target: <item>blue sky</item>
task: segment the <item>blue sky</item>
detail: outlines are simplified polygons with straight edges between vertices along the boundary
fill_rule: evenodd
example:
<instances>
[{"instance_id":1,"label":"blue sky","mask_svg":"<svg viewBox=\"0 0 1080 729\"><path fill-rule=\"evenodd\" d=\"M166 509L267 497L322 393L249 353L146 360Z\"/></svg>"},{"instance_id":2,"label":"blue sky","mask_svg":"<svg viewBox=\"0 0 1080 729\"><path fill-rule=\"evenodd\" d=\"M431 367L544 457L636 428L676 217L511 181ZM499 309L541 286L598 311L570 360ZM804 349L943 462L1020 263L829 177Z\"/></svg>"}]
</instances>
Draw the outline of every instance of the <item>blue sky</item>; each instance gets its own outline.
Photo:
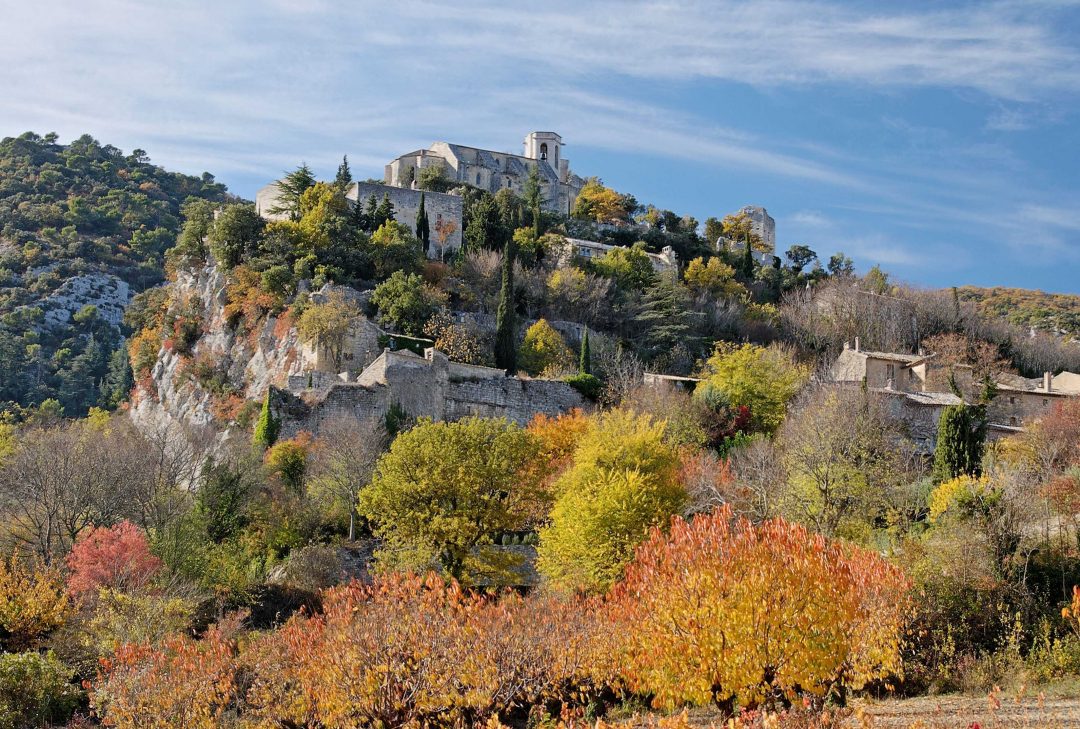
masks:
<instances>
[{"instance_id":1,"label":"blue sky","mask_svg":"<svg viewBox=\"0 0 1080 729\"><path fill-rule=\"evenodd\" d=\"M346 152L357 177L377 176L390 158L440 139L517 153L528 130L560 131L573 169L646 201L703 219L751 204L764 205L776 219L779 248L803 242L824 256L843 249L862 271L877 263L903 281L924 285L1009 285L1080 294L1080 1L1014 2L641 2L637 0L520 2L306 1L0 0L6 42L0 45L0 135L55 131L66 141L84 132L125 149L144 148L159 165L194 173L210 170L233 191L250 199L258 187L303 160L328 177Z\"/></svg>"}]
</instances>

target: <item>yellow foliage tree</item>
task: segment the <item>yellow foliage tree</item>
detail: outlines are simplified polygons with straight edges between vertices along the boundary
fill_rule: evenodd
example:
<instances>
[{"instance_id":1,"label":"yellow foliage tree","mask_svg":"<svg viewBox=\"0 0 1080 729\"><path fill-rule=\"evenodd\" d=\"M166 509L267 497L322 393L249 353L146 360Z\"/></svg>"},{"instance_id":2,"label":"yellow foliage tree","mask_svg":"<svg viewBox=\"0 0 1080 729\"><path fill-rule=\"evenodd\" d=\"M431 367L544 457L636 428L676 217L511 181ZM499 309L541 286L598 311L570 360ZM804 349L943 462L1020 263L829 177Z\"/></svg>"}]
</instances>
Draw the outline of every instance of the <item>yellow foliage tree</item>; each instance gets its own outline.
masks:
<instances>
[{"instance_id":1,"label":"yellow foliage tree","mask_svg":"<svg viewBox=\"0 0 1080 729\"><path fill-rule=\"evenodd\" d=\"M809 378L809 369L797 362L791 350L778 346L763 347L750 344L737 346L721 343L705 365L706 379L699 384L695 394L708 399L715 394L726 398L730 405L750 407L753 427L763 432L773 433L783 421L788 403L798 392Z\"/></svg>"},{"instance_id":2,"label":"yellow foliage tree","mask_svg":"<svg viewBox=\"0 0 1080 729\"><path fill-rule=\"evenodd\" d=\"M746 296L746 290L735 278L735 269L717 257L710 258L707 262L701 257L694 259L688 264L684 273L684 279L688 287L696 293L707 293L715 297L735 298Z\"/></svg>"},{"instance_id":3,"label":"yellow foliage tree","mask_svg":"<svg viewBox=\"0 0 1080 729\"><path fill-rule=\"evenodd\" d=\"M536 376L547 370L566 370L573 369L575 363L573 354L558 331L544 319L541 319L527 329L519 354L520 365L531 375Z\"/></svg>"},{"instance_id":4,"label":"yellow foliage tree","mask_svg":"<svg viewBox=\"0 0 1080 729\"><path fill-rule=\"evenodd\" d=\"M537 569L558 589L591 592L603 591L616 581L650 528L665 523L683 508L688 496L679 479L679 459L677 451L664 437L665 422L618 409L595 419L579 441L570 466L554 484L556 499L549 525L541 530Z\"/></svg>"},{"instance_id":5,"label":"yellow foliage tree","mask_svg":"<svg viewBox=\"0 0 1080 729\"><path fill-rule=\"evenodd\" d=\"M63 625L70 613L71 606L66 593L63 579L58 569L38 563L34 564L27 563L16 554L5 560L0 560L0 626L5 634L2 643L3 650L15 652L37 648L47 635Z\"/></svg>"}]
</instances>

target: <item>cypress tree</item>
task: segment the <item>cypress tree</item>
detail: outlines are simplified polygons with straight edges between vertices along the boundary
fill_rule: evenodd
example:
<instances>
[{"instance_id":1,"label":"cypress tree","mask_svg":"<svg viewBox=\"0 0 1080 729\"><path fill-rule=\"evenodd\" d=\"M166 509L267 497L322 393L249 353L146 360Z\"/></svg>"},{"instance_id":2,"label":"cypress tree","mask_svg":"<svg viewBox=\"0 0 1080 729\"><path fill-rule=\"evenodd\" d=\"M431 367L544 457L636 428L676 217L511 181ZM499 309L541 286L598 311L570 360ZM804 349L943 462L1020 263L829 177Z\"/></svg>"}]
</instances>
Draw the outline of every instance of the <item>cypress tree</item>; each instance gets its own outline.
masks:
<instances>
[{"instance_id":1,"label":"cypress tree","mask_svg":"<svg viewBox=\"0 0 1080 729\"><path fill-rule=\"evenodd\" d=\"M940 483L962 475L977 476L981 475L981 464L987 431L986 409L985 405L958 404L946 407L940 416L933 468L933 478L935 482Z\"/></svg>"},{"instance_id":2,"label":"cypress tree","mask_svg":"<svg viewBox=\"0 0 1080 729\"><path fill-rule=\"evenodd\" d=\"M378 212L378 207L374 193L370 194L366 204L364 216L365 228L367 231L372 232L378 228L375 224Z\"/></svg>"},{"instance_id":3,"label":"cypress tree","mask_svg":"<svg viewBox=\"0 0 1080 729\"><path fill-rule=\"evenodd\" d=\"M586 328L582 337L579 361L579 374L583 375L592 374L591 369L591 355L589 339L589 330Z\"/></svg>"},{"instance_id":4,"label":"cypress tree","mask_svg":"<svg viewBox=\"0 0 1080 729\"><path fill-rule=\"evenodd\" d=\"M745 248L741 266L744 277L749 280L753 278L754 270L754 262L750 236L748 233L745 240Z\"/></svg>"},{"instance_id":5,"label":"cypress tree","mask_svg":"<svg viewBox=\"0 0 1080 729\"><path fill-rule=\"evenodd\" d=\"M261 412L254 431L253 439L253 443L257 446L263 449L269 448L276 442L280 427L280 421L275 418L272 413L270 407L270 391L268 390L264 398Z\"/></svg>"},{"instance_id":6,"label":"cypress tree","mask_svg":"<svg viewBox=\"0 0 1080 729\"><path fill-rule=\"evenodd\" d=\"M430 247L430 227L428 218L426 212L426 205L425 194L422 193L416 219L415 228L416 237L421 241L425 255L428 254Z\"/></svg>"},{"instance_id":7,"label":"cypress tree","mask_svg":"<svg viewBox=\"0 0 1080 729\"><path fill-rule=\"evenodd\" d=\"M495 360L498 367L504 369L509 374L516 372L516 324L515 320L513 268L517 245L512 240L504 247L501 288L497 316L495 351Z\"/></svg>"}]
</instances>

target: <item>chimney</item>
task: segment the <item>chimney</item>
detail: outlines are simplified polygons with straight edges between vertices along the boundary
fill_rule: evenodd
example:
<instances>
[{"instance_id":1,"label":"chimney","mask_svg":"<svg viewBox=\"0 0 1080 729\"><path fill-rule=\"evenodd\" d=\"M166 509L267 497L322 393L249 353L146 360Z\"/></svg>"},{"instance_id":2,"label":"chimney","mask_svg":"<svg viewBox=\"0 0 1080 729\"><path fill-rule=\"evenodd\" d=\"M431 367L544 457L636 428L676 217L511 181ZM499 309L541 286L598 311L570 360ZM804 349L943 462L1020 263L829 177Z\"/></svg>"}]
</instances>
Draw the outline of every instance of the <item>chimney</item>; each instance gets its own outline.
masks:
<instances>
[{"instance_id":1,"label":"chimney","mask_svg":"<svg viewBox=\"0 0 1080 729\"><path fill-rule=\"evenodd\" d=\"M854 341L854 351L859 352L860 350L860 338L855 336Z\"/></svg>"},{"instance_id":2,"label":"chimney","mask_svg":"<svg viewBox=\"0 0 1080 729\"><path fill-rule=\"evenodd\" d=\"M1050 392L1052 389L1052 372L1044 372L1043 379L1043 388L1046 392Z\"/></svg>"}]
</instances>

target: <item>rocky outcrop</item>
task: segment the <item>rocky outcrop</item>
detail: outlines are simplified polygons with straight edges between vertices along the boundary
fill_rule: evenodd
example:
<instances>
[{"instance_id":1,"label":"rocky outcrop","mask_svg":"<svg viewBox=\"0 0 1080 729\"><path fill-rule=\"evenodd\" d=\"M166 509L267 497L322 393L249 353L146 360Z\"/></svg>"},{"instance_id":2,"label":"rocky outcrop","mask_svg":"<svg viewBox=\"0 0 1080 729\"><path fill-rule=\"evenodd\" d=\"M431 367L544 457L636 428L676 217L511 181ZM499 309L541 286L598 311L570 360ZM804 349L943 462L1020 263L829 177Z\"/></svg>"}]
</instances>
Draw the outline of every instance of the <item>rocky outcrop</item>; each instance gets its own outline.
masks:
<instances>
[{"instance_id":1,"label":"rocky outcrop","mask_svg":"<svg viewBox=\"0 0 1080 729\"><path fill-rule=\"evenodd\" d=\"M225 310L227 302L225 277L215 266L207 266L195 270L181 271L171 286L172 301L196 307L203 333L189 355L181 355L163 345L148 382L137 384L130 415L140 427L155 428L177 426L198 431L222 431L218 441L228 440L232 410L244 401L260 399L271 385L285 385L290 374L295 375L301 371L301 345L295 327L289 322L270 317L258 323L254 330L234 329L226 323ZM195 363L218 374L215 392L208 389L193 373Z\"/></svg>"},{"instance_id":2,"label":"rocky outcrop","mask_svg":"<svg viewBox=\"0 0 1080 729\"><path fill-rule=\"evenodd\" d=\"M52 294L45 299L40 305L44 312L44 324L51 328L61 328L68 325L74 315L86 306L95 307L100 318L115 327L119 327L123 317L124 310L132 295L129 285L118 277L110 274L97 273L78 276L68 279Z\"/></svg>"}]
</instances>

